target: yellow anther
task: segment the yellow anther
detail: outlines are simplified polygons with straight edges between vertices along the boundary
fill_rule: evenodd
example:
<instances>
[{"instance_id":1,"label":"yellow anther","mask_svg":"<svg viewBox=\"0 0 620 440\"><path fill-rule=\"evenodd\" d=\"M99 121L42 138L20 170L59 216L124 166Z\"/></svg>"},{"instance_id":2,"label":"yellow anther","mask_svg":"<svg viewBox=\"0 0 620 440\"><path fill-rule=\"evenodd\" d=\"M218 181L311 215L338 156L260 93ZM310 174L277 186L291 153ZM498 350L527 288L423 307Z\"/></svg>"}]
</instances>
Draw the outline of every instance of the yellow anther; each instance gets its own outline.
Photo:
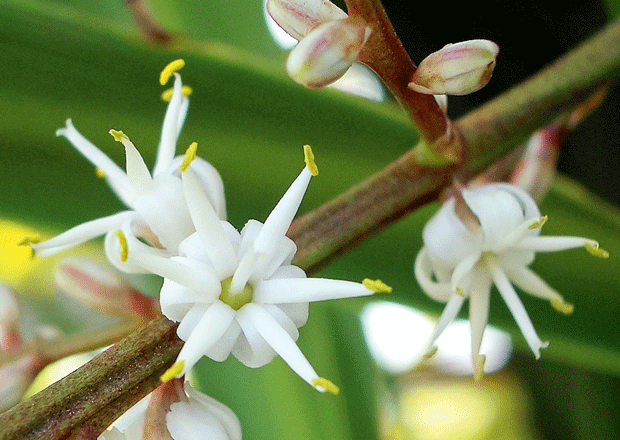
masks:
<instances>
[{"instance_id":1,"label":"yellow anther","mask_svg":"<svg viewBox=\"0 0 620 440\"><path fill-rule=\"evenodd\" d=\"M26 236L21 239L17 244L17 246L30 246L31 244L35 244L41 242L41 237L37 235L38 236ZM34 259L36 255L34 250L31 246L30 249L30 256L29 254L30 259Z\"/></svg>"},{"instance_id":2,"label":"yellow anther","mask_svg":"<svg viewBox=\"0 0 620 440\"><path fill-rule=\"evenodd\" d=\"M424 359L426 360L431 358L437 353L438 349L438 347L436 346L432 346L423 356Z\"/></svg>"},{"instance_id":3,"label":"yellow anther","mask_svg":"<svg viewBox=\"0 0 620 440\"><path fill-rule=\"evenodd\" d=\"M596 257L603 258L609 258L609 253L598 246L598 243L594 244L590 243L585 243L584 246L587 251L592 255Z\"/></svg>"},{"instance_id":4,"label":"yellow anther","mask_svg":"<svg viewBox=\"0 0 620 440\"><path fill-rule=\"evenodd\" d=\"M128 257L128 247L126 238L124 234L121 230L116 230L115 234L119 241L121 248L121 260L122 262L126 262Z\"/></svg>"},{"instance_id":5,"label":"yellow anther","mask_svg":"<svg viewBox=\"0 0 620 440\"><path fill-rule=\"evenodd\" d=\"M539 220L532 223L528 228L529 230L540 229L545 224L548 219L548 216L544 215L546 216L539 217L541 218Z\"/></svg>"},{"instance_id":6,"label":"yellow anther","mask_svg":"<svg viewBox=\"0 0 620 440\"><path fill-rule=\"evenodd\" d=\"M309 145L305 145L303 146L304 152L304 160L306 164L306 165L313 176L317 176L318 174L318 168L315 162L314 155L310 146Z\"/></svg>"},{"instance_id":7,"label":"yellow anther","mask_svg":"<svg viewBox=\"0 0 620 440\"><path fill-rule=\"evenodd\" d=\"M312 379L312 385L316 387L322 387L328 392L335 395L339 394L339 387L327 379L320 377L318 378Z\"/></svg>"},{"instance_id":8,"label":"yellow anther","mask_svg":"<svg viewBox=\"0 0 620 440\"><path fill-rule=\"evenodd\" d=\"M572 314L574 310L574 305L566 302L561 299L552 299L550 302L551 306L556 310L561 313L568 315Z\"/></svg>"},{"instance_id":9,"label":"yellow anther","mask_svg":"<svg viewBox=\"0 0 620 440\"><path fill-rule=\"evenodd\" d=\"M192 162L196 157L197 143L193 141L187 149L185 154L184 159L180 167L181 172L185 172Z\"/></svg>"},{"instance_id":10,"label":"yellow anther","mask_svg":"<svg viewBox=\"0 0 620 440\"><path fill-rule=\"evenodd\" d=\"M105 172L100 168L96 168L95 171L96 176L99 178L105 178L106 176Z\"/></svg>"},{"instance_id":11,"label":"yellow anther","mask_svg":"<svg viewBox=\"0 0 620 440\"><path fill-rule=\"evenodd\" d=\"M486 360L486 356L484 355L478 355L475 361L475 367L474 378L477 382L481 380L484 373L484 365Z\"/></svg>"},{"instance_id":12,"label":"yellow anther","mask_svg":"<svg viewBox=\"0 0 620 440\"><path fill-rule=\"evenodd\" d=\"M171 99L173 94L173 88L170 88L162 92L161 99L166 102L170 102ZM187 86L183 85L181 91L182 95L186 96L186 97L190 96L193 92L193 89L189 86Z\"/></svg>"},{"instance_id":13,"label":"yellow anther","mask_svg":"<svg viewBox=\"0 0 620 440\"><path fill-rule=\"evenodd\" d=\"M456 294L462 297L466 296L465 295L464 289L460 287L457 286L456 289Z\"/></svg>"},{"instance_id":14,"label":"yellow anther","mask_svg":"<svg viewBox=\"0 0 620 440\"><path fill-rule=\"evenodd\" d=\"M109 129L109 134L113 136L114 140L118 142L122 142L123 139L129 140L128 136L123 133L122 131L119 131L112 129L110 131Z\"/></svg>"},{"instance_id":15,"label":"yellow anther","mask_svg":"<svg viewBox=\"0 0 620 440\"><path fill-rule=\"evenodd\" d=\"M173 379L180 374L181 374L184 368L184 362L185 361L181 360L176 362L160 377L161 383L165 383Z\"/></svg>"},{"instance_id":16,"label":"yellow anther","mask_svg":"<svg viewBox=\"0 0 620 440\"><path fill-rule=\"evenodd\" d=\"M374 280L367 278L362 281L362 283L367 289L371 290L376 293L391 293L393 289L389 286L384 283L380 279Z\"/></svg>"},{"instance_id":17,"label":"yellow anther","mask_svg":"<svg viewBox=\"0 0 620 440\"><path fill-rule=\"evenodd\" d=\"M165 85L168 81L174 72L176 72L184 67L185 63L183 59L178 59L173 61L166 66L162 71L160 75L160 84Z\"/></svg>"}]
</instances>

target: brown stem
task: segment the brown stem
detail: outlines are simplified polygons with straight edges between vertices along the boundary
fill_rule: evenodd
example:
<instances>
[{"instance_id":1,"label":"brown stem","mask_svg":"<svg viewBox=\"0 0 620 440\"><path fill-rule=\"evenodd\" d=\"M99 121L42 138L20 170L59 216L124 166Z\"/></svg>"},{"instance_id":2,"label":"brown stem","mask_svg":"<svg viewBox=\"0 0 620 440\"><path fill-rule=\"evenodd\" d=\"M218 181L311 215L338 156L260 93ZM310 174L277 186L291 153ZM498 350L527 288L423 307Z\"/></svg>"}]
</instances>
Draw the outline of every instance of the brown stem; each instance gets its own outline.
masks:
<instances>
[{"instance_id":1,"label":"brown stem","mask_svg":"<svg viewBox=\"0 0 620 440\"><path fill-rule=\"evenodd\" d=\"M449 131L450 121L438 106L433 96L417 93L407 87L416 68L396 34L380 0L346 0L349 15L362 21L371 28L372 32L360 55L359 60L373 69L398 100L413 123L420 137L426 141L428 145L434 145L438 140L442 149L460 151L460 146L451 145L441 142ZM453 141L458 142L460 138L454 135Z\"/></svg>"}]
</instances>

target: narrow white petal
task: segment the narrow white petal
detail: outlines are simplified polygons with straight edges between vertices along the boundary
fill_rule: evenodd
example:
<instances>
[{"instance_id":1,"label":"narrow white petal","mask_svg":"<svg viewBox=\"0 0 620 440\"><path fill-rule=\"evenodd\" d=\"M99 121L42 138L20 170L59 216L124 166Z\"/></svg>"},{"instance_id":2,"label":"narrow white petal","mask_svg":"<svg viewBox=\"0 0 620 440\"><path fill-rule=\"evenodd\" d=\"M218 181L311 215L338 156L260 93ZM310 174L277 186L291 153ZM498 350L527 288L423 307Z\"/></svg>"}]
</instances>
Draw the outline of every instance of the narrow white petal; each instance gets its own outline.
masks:
<instances>
[{"instance_id":1,"label":"narrow white petal","mask_svg":"<svg viewBox=\"0 0 620 440\"><path fill-rule=\"evenodd\" d=\"M237 313L245 316L254 326L259 333L278 354L304 381L313 386L312 380L318 378L317 374L291 337L277 322L271 315L258 305L252 303L248 303L240 309Z\"/></svg>"},{"instance_id":2,"label":"narrow white petal","mask_svg":"<svg viewBox=\"0 0 620 440\"><path fill-rule=\"evenodd\" d=\"M184 190L189 210L193 223L205 249L220 279L224 279L233 275L237 266L237 260L234 249L229 239L222 226L221 222L209 200L203 191L199 181L191 167L189 167L182 175Z\"/></svg>"},{"instance_id":3,"label":"narrow white petal","mask_svg":"<svg viewBox=\"0 0 620 440\"><path fill-rule=\"evenodd\" d=\"M130 223L127 221L118 228L110 230L106 235L104 241L104 248L108 261L121 271L134 274L141 274L150 273L150 271L141 266L130 261L122 261L122 255L123 251L116 233L120 229L123 233L128 241L137 242L139 250L157 255L167 259L171 256L166 250L148 246L140 241L133 235Z\"/></svg>"},{"instance_id":4,"label":"narrow white petal","mask_svg":"<svg viewBox=\"0 0 620 440\"><path fill-rule=\"evenodd\" d=\"M504 271L511 282L524 291L536 297L548 300L563 300L561 295L553 289L535 273L527 267L515 266L511 267L504 267Z\"/></svg>"},{"instance_id":5,"label":"narrow white petal","mask_svg":"<svg viewBox=\"0 0 620 440\"><path fill-rule=\"evenodd\" d=\"M540 232L540 228L531 229L531 226L535 223L540 221L540 217L536 218L531 218L526 220L506 236L499 241L491 250L496 253L500 253L507 249L511 248L521 241L529 235L536 235Z\"/></svg>"},{"instance_id":6,"label":"narrow white petal","mask_svg":"<svg viewBox=\"0 0 620 440\"><path fill-rule=\"evenodd\" d=\"M256 256L254 252L254 248L251 242L247 251L242 257L232 279L230 287L230 292L241 292L252 275L253 271L256 266Z\"/></svg>"},{"instance_id":7,"label":"narrow white petal","mask_svg":"<svg viewBox=\"0 0 620 440\"><path fill-rule=\"evenodd\" d=\"M31 245L38 255L44 257L52 255L76 246L89 240L102 235L112 230L119 228L121 224L130 219L135 213L132 211L124 211L119 213L104 217L78 225L46 241Z\"/></svg>"},{"instance_id":8,"label":"narrow white petal","mask_svg":"<svg viewBox=\"0 0 620 440\"><path fill-rule=\"evenodd\" d=\"M164 119L156 161L153 171L153 177L169 169L172 161L175 155L176 145L180 130L179 123L179 114L181 106L182 97L182 82L179 73L174 73L175 77L172 96L167 108Z\"/></svg>"},{"instance_id":9,"label":"narrow white petal","mask_svg":"<svg viewBox=\"0 0 620 440\"><path fill-rule=\"evenodd\" d=\"M106 155L77 131L73 125L71 119L67 119L65 128L56 131L56 136L63 136L82 154L94 165L103 171L108 181L120 199L128 206L135 194L123 169L116 164Z\"/></svg>"},{"instance_id":10,"label":"narrow white petal","mask_svg":"<svg viewBox=\"0 0 620 440\"><path fill-rule=\"evenodd\" d=\"M474 274L474 280L470 289L469 304L470 314L471 338L472 359L474 364L479 354L484 331L488 320L489 304L491 285L491 281L486 270L476 270Z\"/></svg>"},{"instance_id":11,"label":"narrow white petal","mask_svg":"<svg viewBox=\"0 0 620 440\"><path fill-rule=\"evenodd\" d=\"M179 136L181 132L187 116L189 108L190 101L188 97L182 94L180 107L177 120L177 124L176 128L177 132L177 142Z\"/></svg>"},{"instance_id":12,"label":"narrow white petal","mask_svg":"<svg viewBox=\"0 0 620 440\"><path fill-rule=\"evenodd\" d=\"M254 244L254 249L256 254L265 254L267 257L267 261L271 260L275 252L275 248L279 245L281 240L285 235L299 207L304 196L312 176L307 167L305 167L280 200L269 215L257 237Z\"/></svg>"},{"instance_id":13,"label":"narrow white petal","mask_svg":"<svg viewBox=\"0 0 620 440\"><path fill-rule=\"evenodd\" d=\"M286 236L281 239L279 244L276 248L274 253L271 259L265 268L262 277L266 279L272 277L275 271L283 264L290 264L297 249L296 244Z\"/></svg>"},{"instance_id":14,"label":"narrow white petal","mask_svg":"<svg viewBox=\"0 0 620 440\"><path fill-rule=\"evenodd\" d=\"M529 317L522 303L513 287L501 268L493 261L487 259L487 264L490 270L494 282L517 323L528 344L538 360L540 356L540 349L548 347L548 342L542 342L538 336Z\"/></svg>"},{"instance_id":15,"label":"narrow white petal","mask_svg":"<svg viewBox=\"0 0 620 440\"><path fill-rule=\"evenodd\" d=\"M181 321L191 308L196 304L208 305L212 303L214 295L206 295L200 289L195 290L174 282L169 279L164 279L163 285L160 291L160 304L162 313L169 319L177 322Z\"/></svg>"},{"instance_id":16,"label":"narrow white petal","mask_svg":"<svg viewBox=\"0 0 620 440\"><path fill-rule=\"evenodd\" d=\"M299 333L298 329L293 320L288 317L284 311L277 306L270 304L266 304L262 306L264 310L268 312L285 331L289 334L291 338L296 342L299 337Z\"/></svg>"},{"instance_id":17,"label":"narrow white petal","mask_svg":"<svg viewBox=\"0 0 620 440\"><path fill-rule=\"evenodd\" d=\"M373 291L367 288L363 284L341 280L335 280L319 278L290 278L288 279L276 279L261 281L254 285L254 301L258 303L268 303L273 304L288 303L311 302L374 295Z\"/></svg>"},{"instance_id":18,"label":"narrow white petal","mask_svg":"<svg viewBox=\"0 0 620 440\"><path fill-rule=\"evenodd\" d=\"M152 180L151 175L141 155L131 141L128 138L124 137L120 140L125 148L126 158L126 165L127 177L136 194L148 188L148 186Z\"/></svg>"},{"instance_id":19,"label":"narrow white petal","mask_svg":"<svg viewBox=\"0 0 620 440\"><path fill-rule=\"evenodd\" d=\"M208 162L200 157L196 157L189 166L193 170L201 184L202 190L207 196L215 210L218 217L222 220L226 220L226 211L224 189L222 178L216 168ZM169 173L181 176L179 168L185 159L184 154L173 158Z\"/></svg>"},{"instance_id":20,"label":"narrow white petal","mask_svg":"<svg viewBox=\"0 0 620 440\"><path fill-rule=\"evenodd\" d=\"M235 316L235 311L230 307L218 300L208 308L203 316L198 323L182 348L176 361L184 361L184 366L183 371L176 377L179 377L191 369L195 364L205 353L209 349L218 342L220 338L224 335L231 324Z\"/></svg>"},{"instance_id":21,"label":"narrow white petal","mask_svg":"<svg viewBox=\"0 0 620 440\"><path fill-rule=\"evenodd\" d=\"M214 361L221 362L225 361L231 353L233 348L241 336L242 330L238 322L235 319L224 334L220 339L219 342L206 351L205 355Z\"/></svg>"},{"instance_id":22,"label":"narrow white petal","mask_svg":"<svg viewBox=\"0 0 620 440\"><path fill-rule=\"evenodd\" d=\"M242 332L235 344L232 350L233 355L243 364L251 368L257 368L265 365L272 361L278 355L275 351L259 333L253 323L249 318L247 314L241 313L237 313L236 318L236 322L240 325Z\"/></svg>"},{"instance_id":23,"label":"narrow white petal","mask_svg":"<svg viewBox=\"0 0 620 440\"><path fill-rule=\"evenodd\" d=\"M446 305L439 320L436 324L429 340L428 347L432 346L438 338L448 325L451 322L455 319L459 312L465 299L465 298L459 295L455 294L449 299Z\"/></svg>"},{"instance_id":24,"label":"narrow white petal","mask_svg":"<svg viewBox=\"0 0 620 440\"><path fill-rule=\"evenodd\" d=\"M463 282L465 277L469 274L480 259L482 253L478 252L474 252L466 257L462 260L457 265L454 270L451 279L451 285L454 293L458 288L463 289Z\"/></svg>"},{"instance_id":25,"label":"narrow white petal","mask_svg":"<svg viewBox=\"0 0 620 440\"><path fill-rule=\"evenodd\" d=\"M414 272L416 279L425 293L434 300L442 302L447 302L450 298L454 291L450 282L437 282L432 279L432 273L431 263L425 246L423 247L417 255L414 265Z\"/></svg>"},{"instance_id":26,"label":"narrow white petal","mask_svg":"<svg viewBox=\"0 0 620 440\"><path fill-rule=\"evenodd\" d=\"M205 302L210 302L217 298L221 292L221 283L211 268L197 261L181 257L166 258L150 253L132 251L130 247L127 261L142 267L159 276L169 279L190 289L196 290L204 293L205 297Z\"/></svg>"},{"instance_id":27,"label":"narrow white petal","mask_svg":"<svg viewBox=\"0 0 620 440\"><path fill-rule=\"evenodd\" d=\"M597 242L593 240L581 237L565 236L539 236L537 237L527 237L519 243L514 246L513 249L518 250L528 250L538 252L553 252L582 247L587 243L595 246L599 246Z\"/></svg>"}]
</instances>

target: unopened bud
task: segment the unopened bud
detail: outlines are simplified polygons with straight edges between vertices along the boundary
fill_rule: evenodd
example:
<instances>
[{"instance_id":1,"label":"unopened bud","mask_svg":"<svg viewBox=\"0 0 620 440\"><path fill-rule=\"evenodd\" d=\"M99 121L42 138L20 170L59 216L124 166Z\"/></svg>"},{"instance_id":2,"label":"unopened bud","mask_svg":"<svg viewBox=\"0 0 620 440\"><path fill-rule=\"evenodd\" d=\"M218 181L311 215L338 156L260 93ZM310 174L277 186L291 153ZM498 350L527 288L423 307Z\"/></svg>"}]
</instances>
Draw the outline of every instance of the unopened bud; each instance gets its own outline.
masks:
<instances>
[{"instance_id":1,"label":"unopened bud","mask_svg":"<svg viewBox=\"0 0 620 440\"><path fill-rule=\"evenodd\" d=\"M11 289L0 283L0 350L5 351L10 351L20 346L22 341L19 329L19 307L15 295Z\"/></svg>"},{"instance_id":2,"label":"unopened bud","mask_svg":"<svg viewBox=\"0 0 620 440\"><path fill-rule=\"evenodd\" d=\"M132 286L123 280L111 269L93 261L81 258L72 257L62 260L55 274L56 283L63 292L88 306L106 314L116 316L150 318L156 315L157 309L154 300L145 296Z\"/></svg>"},{"instance_id":3,"label":"unopened bud","mask_svg":"<svg viewBox=\"0 0 620 440\"><path fill-rule=\"evenodd\" d=\"M307 35L311 30L320 25L330 21L343 19L347 18L347 14L328 0L268 0L266 4L267 11L276 23L290 35L298 40L300 40Z\"/></svg>"},{"instance_id":4,"label":"unopened bud","mask_svg":"<svg viewBox=\"0 0 620 440\"><path fill-rule=\"evenodd\" d=\"M474 92L485 86L489 81L493 72L499 48L495 43L487 40L470 40L463 42L446 45L440 50L431 54L421 62L411 79L408 87L420 93L429 94L465 95Z\"/></svg>"},{"instance_id":5,"label":"unopened bud","mask_svg":"<svg viewBox=\"0 0 620 440\"><path fill-rule=\"evenodd\" d=\"M309 88L314 88L326 86L340 78L356 60L371 32L370 28L356 23L349 19L327 22L313 30L291 51L287 61L287 71L293 80Z\"/></svg>"},{"instance_id":6,"label":"unopened bud","mask_svg":"<svg viewBox=\"0 0 620 440\"><path fill-rule=\"evenodd\" d=\"M34 379L41 369L41 368L32 356L28 355L3 365L0 368L0 412L5 411L21 401L24 394Z\"/></svg>"}]
</instances>

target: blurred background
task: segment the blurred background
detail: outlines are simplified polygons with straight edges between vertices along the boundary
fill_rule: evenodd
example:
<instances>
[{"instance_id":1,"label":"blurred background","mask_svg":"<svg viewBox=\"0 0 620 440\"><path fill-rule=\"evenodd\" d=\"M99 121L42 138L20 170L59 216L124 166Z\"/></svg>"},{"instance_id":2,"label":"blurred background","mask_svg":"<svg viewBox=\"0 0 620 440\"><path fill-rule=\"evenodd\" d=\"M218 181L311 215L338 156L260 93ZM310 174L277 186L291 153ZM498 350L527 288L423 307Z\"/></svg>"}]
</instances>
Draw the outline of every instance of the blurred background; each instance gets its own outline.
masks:
<instances>
[{"instance_id":1,"label":"blurred background","mask_svg":"<svg viewBox=\"0 0 620 440\"><path fill-rule=\"evenodd\" d=\"M25 328L37 322L52 322L69 334L110 321L58 295L51 276L58 258L30 260L10 246L29 231L52 235L76 224L121 210L122 206L79 153L53 133L71 116L75 127L120 165L124 155L107 133L110 127L125 131L152 165L165 105L160 101L159 70L174 58L184 57L183 82L194 87L188 119L179 143L179 152L196 139L200 155L218 167L225 183L230 222L240 228L249 218L264 219L301 167L301 144L312 144L322 175L313 181L300 212L314 208L395 159L414 145L417 138L398 106L367 69L360 67L353 78L331 89L307 91L287 78L284 65L291 42L270 28L261 0L150 0L146 2L114 0L6 0L0 7L0 60L6 71L0 90L1 109L0 136L2 247L2 280L21 293ZM317 371L342 387L340 397L319 395L293 374L279 358L260 370L250 370L232 358L220 364L203 358L194 377L202 390L231 407L240 417L245 439L553 439L620 438L620 325L618 320L620 283L615 255L620 255L619 174L619 88L615 83L603 105L567 137L558 164L563 176L558 178L540 210L551 217L543 233L587 236L597 239L613 256L607 261L595 260L578 250L537 258L533 269L577 307L571 317L561 316L539 300L522 298L539 333L551 345L536 362L496 292L491 302L491 322L482 347L490 354L483 382L473 382L467 321L453 323L438 342L438 352L430 361L422 362L422 349L443 306L422 294L412 274L412 262L421 245L421 229L438 205L427 206L357 247L317 275L345 279L380 278L395 288L391 297L313 304L309 322L301 331L300 346ZM385 7L414 63L448 43L477 38L491 39L501 46L492 82L479 93L449 99L449 113L454 119L528 77L617 16L620 5L616 0L571 2L516 0L421 5L385 0ZM150 39L136 24L136 16L153 20L163 32ZM75 251L103 262L98 241ZM131 277L130 281L156 295L158 280ZM49 369L37 387L67 371Z\"/></svg>"}]
</instances>

